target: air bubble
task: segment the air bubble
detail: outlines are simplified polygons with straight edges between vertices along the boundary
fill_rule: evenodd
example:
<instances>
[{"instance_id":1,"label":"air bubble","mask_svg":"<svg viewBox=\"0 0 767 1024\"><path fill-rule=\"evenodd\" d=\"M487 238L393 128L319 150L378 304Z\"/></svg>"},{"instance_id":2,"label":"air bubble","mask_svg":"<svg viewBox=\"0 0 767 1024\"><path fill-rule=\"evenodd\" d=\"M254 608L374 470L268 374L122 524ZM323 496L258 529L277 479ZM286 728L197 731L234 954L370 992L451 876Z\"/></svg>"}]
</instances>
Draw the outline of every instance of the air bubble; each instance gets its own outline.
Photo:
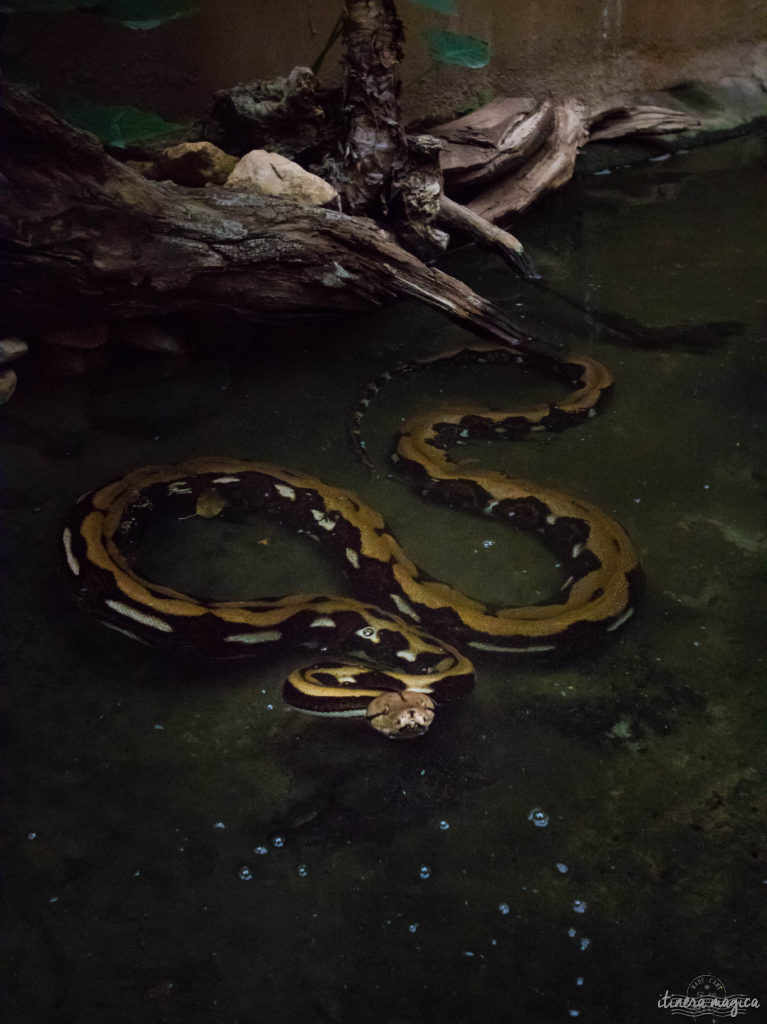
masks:
<instances>
[{"instance_id":1,"label":"air bubble","mask_svg":"<svg viewBox=\"0 0 767 1024\"><path fill-rule=\"evenodd\" d=\"M238 876L241 880L247 881L251 880L253 876L251 871L248 866L244 866L239 869Z\"/></svg>"},{"instance_id":2,"label":"air bubble","mask_svg":"<svg viewBox=\"0 0 767 1024\"><path fill-rule=\"evenodd\" d=\"M411 933L415 933L419 927L418 923L411 923L408 927L409 932Z\"/></svg>"},{"instance_id":3,"label":"air bubble","mask_svg":"<svg viewBox=\"0 0 767 1024\"><path fill-rule=\"evenodd\" d=\"M532 822L537 827L546 827L549 823L549 816L542 808L533 808L528 814L528 820Z\"/></svg>"},{"instance_id":4,"label":"air bubble","mask_svg":"<svg viewBox=\"0 0 767 1024\"><path fill-rule=\"evenodd\" d=\"M273 837L272 841L272 845L277 848L283 847L285 843L284 836L278 835Z\"/></svg>"},{"instance_id":5,"label":"air bubble","mask_svg":"<svg viewBox=\"0 0 767 1024\"><path fill-rule=\"evenodd\" d=\"M222 830L226 827L224 823L220 821L214 823L213 828L216 829Z\"/></svg>"},{"instance_id":6,"label":"air bubble","mask_svg":"<svg viewBox=\"0 0 767 1024\"><path fill-rule=\"evenodd\" d=\"M426 865L421 865L419 869L419 877L422 879L428 879L431 874L431 869Z\"/></svg>"},{"instance_id":7,"label":"air bubble","mask_svg":"<svg viewBox=\"0 0 767 1024\"><path fill-rule=\"evenodd\" d=\"M307 865L302 864L297 867L297 874L301 877L306 877L308 873Z\"/></svg>"},{"instance_id":8,"label":"air bubble","mask_svg":"<svg viewBox=\"0 0 767 1024\"><path fill-rule=\"evenodd\" d=\"M506 903L503 902L498 904L498 908L499 912L503 915L508 915L510 911L510 906Z\"/></svg>"},{"instance_id":9,"label":"air bubble","mask_svg":"<svg viewBox=\"0 0 767 1024\"><path fill-rule=\"evenodd\" d=\"M555 865L558 872L563 873L567 873L569 869L567 865L561 862L559 862Z\"/></svg>"},{"instance_id":10,"label":"air bubble","mask_svg":"<svg viewBox=\"0 0 767 1024\"><path fill-rule=\"evenodd\" d=\"M591 944L590 939L583 937L580 941L580 948L582 952L589 948L590 944Z\"/></svg>"},{"instance_id":11,"label":"air bubble","mask_svg":"<svg viewBox=\"0 0 767 1024\"><path fill-rule=\"evenodd\" d=\"M449 822L445 820L440 820L439 825L440 830L448 830L450 827Z\"/></svg>"},{"instance_id":12,"label":"air bubble","mask_svg":"<svg viewBox=\"0 0 767 1024\"><path fill-rule=\"evenodd\" d=\"M264 855L268 853L268 849L265 845L260 845L254 848L254 853L258 855Z\"/></svg>"},{"instance_id":13,"label":"air bubble","mask_svg":"<svg viewBox=\"0 0 767 1024\"><path fill-rule=\"evenodd\" d=\"M586 911L587 905L586 901L580 900L575 900L573 903L573 910L577 913L583 914Z\"/></svg>"}]
</instances>

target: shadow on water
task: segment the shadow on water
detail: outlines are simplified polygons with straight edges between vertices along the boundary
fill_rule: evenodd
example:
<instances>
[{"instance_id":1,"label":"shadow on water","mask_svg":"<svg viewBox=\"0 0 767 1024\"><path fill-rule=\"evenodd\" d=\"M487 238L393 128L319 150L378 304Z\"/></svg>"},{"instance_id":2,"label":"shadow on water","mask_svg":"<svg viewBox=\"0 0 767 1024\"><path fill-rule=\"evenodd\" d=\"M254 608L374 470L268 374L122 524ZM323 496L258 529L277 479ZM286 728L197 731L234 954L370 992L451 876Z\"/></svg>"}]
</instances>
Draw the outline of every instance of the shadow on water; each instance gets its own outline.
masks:
<instances>
[{"instance_id":1,"label":"shadow on water","mask_svg":"<svg viewBox=\"0 0 767 1024\"><path fill-rule=\"evenodd\" d=\"M74 612L57 576L58 524L76 495L138 466L209 453L277 463L350 488L381 511L416 562L482 600L539 601L557 587L558 568L536 542L421 502L386 470L386 452L400 419L420 403L483 397L498 405L557 393L551 382L472 369L396 380L378 399L363 426L379 474L369 480L346 449L345 419L363 382L401 359L439 352L467 340L459 329L413 303L331 324L262 329L258 348L227 325L208 326L208 348L187 367L152 365L85 385L24 378L0 428L5 471L5 754L6 1008L7 1024L358 1022L634 1022L670 1019L657 1000L710 972L731 992L767 1001L762 955L767 854L764 725L763 603L758 598L764 543L764 219L764 141L750 138L575 182L525 219L525 241L560 299L517 279L496 259L467 249L452 254L445 267L515 313L533 335L595 354L617 374L616 392L603 414L582 428L514 444L466 446L460 457L552 484L593 501L624 522L641 550L648 581L640 613L611 643L564 663L479 661L477 689L418 742L390 744L352 722L326 722L282 709L278 685L299 656L252 663L178 662L103 629ZM256 518L244 526L201 520L158 527L142 555L144 570L172 585L231 598L297 589L338 592L342 579L305 540ZM745 330L712 347L622 344L571 304L650 325L737 321Z\"/></svg>"}]
</instances>

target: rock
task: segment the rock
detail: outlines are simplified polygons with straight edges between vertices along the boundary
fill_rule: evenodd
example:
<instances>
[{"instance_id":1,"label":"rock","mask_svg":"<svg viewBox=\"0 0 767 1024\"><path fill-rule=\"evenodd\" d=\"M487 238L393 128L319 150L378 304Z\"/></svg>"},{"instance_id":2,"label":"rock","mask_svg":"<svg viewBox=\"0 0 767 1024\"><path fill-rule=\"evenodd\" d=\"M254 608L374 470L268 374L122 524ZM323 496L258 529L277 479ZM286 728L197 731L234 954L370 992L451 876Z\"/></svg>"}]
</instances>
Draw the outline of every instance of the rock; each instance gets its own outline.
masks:
<instances>
[{"instance_id":1,"label":"rock","mask_svg":"<svg viewBox=\"0 0 767 1024\"><path fill-rule=\"evenodd\" d=\"M164 150L157 163L157 174L161 180L170 180L180 185L194 187L201 187L208 183L223 184L238 163L238 158L225 152L209 141L182 143Z\"/></svg>"},{"instance_id":2,"label":"rock","mask_svg":"<svg viewBox=\"0 0 767 1024\"><path fill-rule=\"evenodd\" d=\"M225 182L226 186L272 196L289 198L307 205L321 206L331 202L339 195L334 188L320 177L305 170L294 162L278 154L262 150L252 150L241 158Z\"/></svg>"},{"instance_id":3,"label":"rock","mask_svg":"<svg viewBox=\"0 0 767 1024\"><path fill-rule=\"evenodd\" d=\"M110 340L114 343L119 345L167 355L179 356L186 354L186 344L175 334L158 325L156 321L149 319L131 319L114 322L110 330Z\"/></svg>"},{"instance_id":4,"label":"rock","mask_svg":"<svg viewBox=\"0 0 767 1024\"><path fill-rule=\"evenodd\" d=\"M3 472L0 481L0 510L36 509L42 506L52 494L54 489L53 479L49 463L35 452L21 445L0 441L0 460L3 466Z\"/></svg>"},{"instance_id":5,"label":"rock","mask_svg":"<svg viewBox=\"0 0 767 1024\"><path fill-rule=\"evenodd\" d=\"M16 360L27 354L29 350L27 343L18 337L9 337L0 339L0 366Z\"/></svg>"},{"instance_id":6,"label":"rock","mask_svg":"<svg viewBox=\"0 0 767 1024\"><path fill-rule=\"evenodd\" d=\"M82 326L57 329L47 329L39 333L40 340L46 344L77 349L93 349L98 348L105 344L108 337L109 325L105 323L97 323Z\"/></svg>"},{"instance_id":7,"label":"rock","mask_svg":"<svg viewBox=\"0 0 767 1024\"><path fill-rule=\"evenodd\" d=\"M12 396L15 390L17 382L17 377L15 373L12 369L2 369L0 372L0 404L5 404Z\"/></svg>"}]
</instances>

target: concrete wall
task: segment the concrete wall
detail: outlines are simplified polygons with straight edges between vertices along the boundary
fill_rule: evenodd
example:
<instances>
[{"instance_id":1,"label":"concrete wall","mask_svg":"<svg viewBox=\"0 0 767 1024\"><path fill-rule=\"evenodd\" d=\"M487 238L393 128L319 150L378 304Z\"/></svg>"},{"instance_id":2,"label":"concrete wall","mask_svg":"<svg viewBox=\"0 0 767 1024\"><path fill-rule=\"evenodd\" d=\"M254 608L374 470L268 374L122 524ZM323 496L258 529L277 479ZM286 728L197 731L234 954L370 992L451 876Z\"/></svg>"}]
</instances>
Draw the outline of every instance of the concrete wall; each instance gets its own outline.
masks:
<instances>
[{"instance_id":1,"label":"concrete wall","mask_svg":"<svg viewBox=\"0 0 767 1024\"><path fill-rule=\"evenodd\" d=\"M673 85L690 78L713 79L756 72L764 81L767 31L767 0L455 0L459 15L443 16L404 0L398 2L407 33L407 56L402 69L404 110L409 117L440 118L495 93L518 95L573 94L589 102ZM326 0L199 0L200 15L166 24L150 32L137 32L78 12L54 18L15 15L10 18L4 48L8 54L20 53L39 79L45 95L75 94L106 102L130 103L176 119L203 113L214 91L239 81L276 76L299 64L311 64L328 36L341 4ZM489 39L494 57L484 70L432 68L420 33L430 26ZM323 67L323 80L338 80L338 44Z\"/></svg>"}]
</instances>

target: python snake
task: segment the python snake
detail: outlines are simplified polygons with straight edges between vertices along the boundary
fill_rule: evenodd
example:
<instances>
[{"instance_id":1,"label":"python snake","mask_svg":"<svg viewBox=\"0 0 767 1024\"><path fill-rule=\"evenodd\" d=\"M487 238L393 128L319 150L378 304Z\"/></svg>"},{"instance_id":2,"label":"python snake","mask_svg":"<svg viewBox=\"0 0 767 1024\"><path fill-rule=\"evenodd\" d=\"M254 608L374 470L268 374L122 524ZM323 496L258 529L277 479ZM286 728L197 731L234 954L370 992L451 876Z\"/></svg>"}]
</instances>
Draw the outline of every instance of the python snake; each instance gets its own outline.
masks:
<instances>
[{"instance_id":1,"label":"python snake","mask_svg":"<svg viewBox=\"0 0 767 1024\"><path fill-rule=\"evenodd\" d=\"M422 495L538 534L564 565L566 578L556 602L503 609L471 599L446 584L425 577L400 546L378 513L349 493L302 474L269 465L221 458L199 458L176 465L145 467L78 499L64 526L62 536L65 568L78 605L105 624L135 638L182 654L236 659L279 650L331 650L358 659L358 663L331 661L292 671L284 685L285 702L302 711L327 715L360 715L386 737L404 737L423 734L434 718L435 706L463 696L472 686L474 670L463 649L512 655L577 649L596 636L613 631L631 617L641 574L636 550L622 527L597 507L554 490L487 470L472 475L448 458L449 446L469 438L521 436L531 431L558 430L591 417L613 380L604 366L584 357L565 362L548 357L545 367L576 387L566 399L509 413L468 407L417 415L403 426L393 458ZM355 597L300 594L243 601L218 601L190 596L141 577L131 565L131 553L156 516L216 515L226 509L226 515L264 514L317 539L342 564ZM528 362L519 352L490 345L469 348L417 364L430 366L456 362ZM369 401L396 370L369 384L353 414L352 435L359 452L363 450L358 427Z\"/></svg>"}]
</instances>

